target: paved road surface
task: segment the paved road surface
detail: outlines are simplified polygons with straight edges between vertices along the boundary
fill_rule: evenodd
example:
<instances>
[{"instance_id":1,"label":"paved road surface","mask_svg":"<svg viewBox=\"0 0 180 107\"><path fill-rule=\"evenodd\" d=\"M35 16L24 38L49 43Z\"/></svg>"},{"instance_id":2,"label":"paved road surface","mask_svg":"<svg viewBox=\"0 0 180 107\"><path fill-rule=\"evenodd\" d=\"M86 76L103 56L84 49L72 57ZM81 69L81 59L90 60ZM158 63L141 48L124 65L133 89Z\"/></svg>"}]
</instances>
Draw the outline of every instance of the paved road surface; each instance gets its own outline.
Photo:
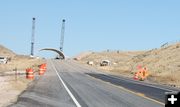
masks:
<instances>
[{"instance_id":1,"label":"paved road surface","mask_svg":"<svg viewBox=\"0 0 180 107\"><path fill-rule=\"evenodd\" d=\"M53 60L49 60L48 63L47 71L44 75L40 77L36 77L35 81L31 84L27 90L19 96L17 103L10 106L13 107L164 107L163 101L161 100L165 97L160 95L165 91L164 88L160 89L156 88L157 86L152 87L143 85L139 92L137 88L141 88L138 83L134 83L130 80L126 81L123 79L115 76L102 74L102 72L97 71L94 69L88 68L84 66L77 64L70 60L66 61ZM138 86L135 90L131 89L132 87ZM148 90L150 94L146 96ZM154 95L152 91L155 91ZM145 94L141 94L142 91ZM160 91L160 94L156 93ZM130 88L127 90L126 88Z\"/></svg>"}]
</instances>

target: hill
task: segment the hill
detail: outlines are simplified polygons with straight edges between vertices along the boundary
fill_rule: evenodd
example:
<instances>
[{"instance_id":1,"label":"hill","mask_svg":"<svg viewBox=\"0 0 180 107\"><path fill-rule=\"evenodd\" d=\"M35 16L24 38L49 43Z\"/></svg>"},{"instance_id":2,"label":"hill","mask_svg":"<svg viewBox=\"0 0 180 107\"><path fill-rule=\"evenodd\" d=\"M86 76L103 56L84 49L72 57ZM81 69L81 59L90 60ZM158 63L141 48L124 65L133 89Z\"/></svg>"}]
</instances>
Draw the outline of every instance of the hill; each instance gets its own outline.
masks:
<instances>
[{"instance_id":1,"label":"hill","mask_svg":"<svg viewBox=\"0 0 180 107\"><path fill-rule=\"evenodd\" d=\"M33 67L38 65L41 61L40 59L32 58L30 56L24 55L19 55L15 53L11 50L1 45L0 46L0 56L2 56L10 58L10 59L7 64L0 64L0 72L12 71L15 67L16 68L19 70L24 70L29 67Z\"/></svg>"},{"instance_id":2,"label":"hill","mask_svg":"<svg viewBox=\"0 0 180 107\"><path fill-rule=\"evenodd\" d=\"M148 78L149 81L152 81L158 83L172 85L180 86L180 77L179 79L180 73L180 42L173 44L161 47L161 48L149 50L147 51L126 51L128 52L120 51L112 51L106 52L108 51L102 52L94 52L82 58L81 57L81 62L85 64L88 62L86 61L93 61L94 63L94 65L93 66L99 69L102 69L115 74L125 76L132 77L134 72L137 71L137 66L140 65L141 65L148 68L149 73L150 71L150 75ZM98 64L103 60L110 60L111 62L111 66L103 67L102 67Z\"/></svg>"},{"instance_id":3,"label":"hill","mask_svg":"<svg viewBox=\"0 0 180 107\"><path fill-rule=\"evenodd\" d=\"M15 53L7 48L1 45L0 46L0 56L4 56L11 57L15 56Z\"/></svg>"}]
</instances>

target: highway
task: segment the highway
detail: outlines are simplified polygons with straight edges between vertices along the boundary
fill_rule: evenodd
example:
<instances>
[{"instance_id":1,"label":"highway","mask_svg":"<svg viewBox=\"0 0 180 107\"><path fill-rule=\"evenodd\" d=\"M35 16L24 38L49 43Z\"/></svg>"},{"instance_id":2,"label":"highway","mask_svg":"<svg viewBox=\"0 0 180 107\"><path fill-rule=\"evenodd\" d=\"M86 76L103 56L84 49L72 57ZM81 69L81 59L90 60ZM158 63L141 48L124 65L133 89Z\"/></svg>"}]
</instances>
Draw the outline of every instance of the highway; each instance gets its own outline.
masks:
<instances>
[{"instance_id":1,"label":"highway","mask_svg":"<svg viewBox=\"0 0 180 107\"><path fill-rule=\"evenodd\" d=\"M47 63L48 64L47 71L44 76L36 76L35 80L30 84L27 90L22 93L19 97L17 102L9 107L164 107L164 96L165 98L164 92L176 90L170 88L156 85L148 84L142 82L134 81L130 79L125 78L107 74L92 68L82 65L70 60L61 61L59 60L48 60Z\"/></svg>"}]
</instances>

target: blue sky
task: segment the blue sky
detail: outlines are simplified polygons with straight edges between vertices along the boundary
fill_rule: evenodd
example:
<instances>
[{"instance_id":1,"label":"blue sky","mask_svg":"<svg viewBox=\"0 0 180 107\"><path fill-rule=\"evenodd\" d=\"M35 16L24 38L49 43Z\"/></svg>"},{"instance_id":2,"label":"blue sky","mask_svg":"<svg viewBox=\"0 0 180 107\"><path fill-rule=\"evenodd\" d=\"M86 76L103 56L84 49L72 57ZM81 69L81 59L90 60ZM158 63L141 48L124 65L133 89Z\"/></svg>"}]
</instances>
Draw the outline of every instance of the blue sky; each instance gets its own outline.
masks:
<instances>
[{"instance_id":1,"label":"blue sky","mask_svg":"<svg viewBox=\"0 0 180 107\"><path fill-rule=\"evenodd\" d=\"M179 15L180 7L180 0L1 0L0 5L0 15L1 13L0 22L0 44L1 44L11 49L15 52L19 54L23 54L30 55L30 45L32 26L32 17L36 17L35 50L35 54L41 56L54 56L54 52L39 52L38 50L42 48L49 47L55 48L59 49L61 28L62 23L62 19L66 19L65 39L64 44L64 53L68 56L72 56L82 52L90 50L95 51L100 51L109 49L114 50L143 50L155 48L160 47L163 43L173 41L180 40L180 13Z\"/></svg>"}]
</instances>

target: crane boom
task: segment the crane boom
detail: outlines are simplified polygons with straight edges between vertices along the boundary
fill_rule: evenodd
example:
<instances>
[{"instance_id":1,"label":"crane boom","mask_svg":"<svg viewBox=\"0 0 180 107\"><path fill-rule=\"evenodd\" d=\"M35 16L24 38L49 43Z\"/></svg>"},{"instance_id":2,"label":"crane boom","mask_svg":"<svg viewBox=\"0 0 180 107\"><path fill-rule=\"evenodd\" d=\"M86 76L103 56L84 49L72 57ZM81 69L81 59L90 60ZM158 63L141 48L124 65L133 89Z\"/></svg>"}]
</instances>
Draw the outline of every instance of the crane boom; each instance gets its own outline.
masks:
<instances>
[{"instance_id":1,"label":"crane boom","mask_svg":"<svg viewBox=\"0 0 180 107\"><path fill-rule=\"evenodd\" d=\"M31 44L31 54L29 55L34 56L34 47L35 35L35 18L33 18L32 25L32 31Z\"/></svg>"},{"instance_id":2,"label":"crane boom","mask_svg":"<svg viewBox=\"0 0 180 107\"><path fill-rule=\"evenodd\" d=\"M65 19L63 19L62 22L61 34L60 47L60 51L63 51L64 38L65 28Z\"/></svg>"}]
</instances>

